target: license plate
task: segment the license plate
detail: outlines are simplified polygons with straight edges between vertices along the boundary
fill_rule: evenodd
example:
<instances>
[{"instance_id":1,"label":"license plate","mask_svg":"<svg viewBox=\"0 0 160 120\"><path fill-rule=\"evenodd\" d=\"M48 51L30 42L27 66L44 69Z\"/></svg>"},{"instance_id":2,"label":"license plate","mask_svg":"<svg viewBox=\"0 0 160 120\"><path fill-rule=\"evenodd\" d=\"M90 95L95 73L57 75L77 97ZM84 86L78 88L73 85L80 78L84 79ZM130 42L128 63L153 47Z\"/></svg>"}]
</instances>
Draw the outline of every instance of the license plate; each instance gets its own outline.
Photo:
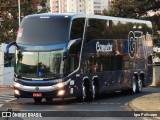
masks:
<instances>
[{"instance_id":1,"label":"license plate","mask_svg":"<svg viewBox=\"0 0 160 120\"><path fill-rule=\"evenodd\" d=\"M42 97L42 93L33 93L33 97Z\"/></svg>"}]
</instances>

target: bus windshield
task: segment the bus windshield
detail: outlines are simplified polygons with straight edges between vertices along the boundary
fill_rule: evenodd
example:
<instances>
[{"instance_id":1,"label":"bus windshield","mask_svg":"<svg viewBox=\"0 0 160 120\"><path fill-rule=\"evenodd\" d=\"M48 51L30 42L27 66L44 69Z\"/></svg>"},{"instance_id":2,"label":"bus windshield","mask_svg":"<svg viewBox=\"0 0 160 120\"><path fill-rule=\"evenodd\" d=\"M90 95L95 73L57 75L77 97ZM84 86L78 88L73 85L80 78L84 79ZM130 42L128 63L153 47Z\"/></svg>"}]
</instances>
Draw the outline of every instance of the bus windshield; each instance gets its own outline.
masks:
<instances>
[{"instance_id":1,"label":"bus windshield","mask_svg":"<svg viewBox=\"0 0 160 120\"><path fill-rule=\"evenodd\" d=\"M16 54L16 62L15 69L16 75L17 73L20 77L29 78L55 78L63 76L65 73L63 57L63 50L52 51L48 52L34 52L18 51L17 49Z\"/></svg>"},{"instance_id":2,"label":"bus windshield","mask_svg":"<svg viewBox=\"0 0 160 120\"><path fill-rule=\"evenodd\" d=\"M61 17L63 18L58 18L50 17L52 18L43 17L45 18L35 17L33 18L27 17L25 18L24 18L18 32L17 39L17 41L15 42L22 44L34 45L38 46L52 44L58 44L63 43L67 41L69 41L69 34L70 20L69 18Z\"/></svg>"}]
</instances>

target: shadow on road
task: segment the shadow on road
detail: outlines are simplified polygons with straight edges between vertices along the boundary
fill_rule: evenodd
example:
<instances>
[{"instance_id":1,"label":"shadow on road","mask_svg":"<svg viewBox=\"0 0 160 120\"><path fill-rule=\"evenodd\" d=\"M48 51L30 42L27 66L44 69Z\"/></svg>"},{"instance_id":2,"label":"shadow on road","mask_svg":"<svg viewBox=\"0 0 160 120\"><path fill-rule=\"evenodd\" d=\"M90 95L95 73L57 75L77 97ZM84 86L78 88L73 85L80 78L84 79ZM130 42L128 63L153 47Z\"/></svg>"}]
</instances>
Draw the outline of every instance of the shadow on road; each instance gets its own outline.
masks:
<instances>
[{"instance_id":1,"label":"shadow on road","mask_svg":"<svg viewBox=\"0 0 160 120\"><path fill-rule=\"evenodd\" d=\"M126 93L118 91L117 92L107 93L100 95L99 99L97 100L92 101L90 102L78 103L75 98L71 98L59 99L53 99L53 101L49 103L46 102L44 98L41 103L37 104L34 103L33 99L23 98L18 99L20 100L16 100L16 104L22 104L37 105L61 105L76 104L82 104L97 103L97 104L100 103L119 103L124 104L138 97L139 97L149 94L154 93L159 91L155 89L157 88L145 88L144 87L143 92L137 94L131 95L129 95Z\"/></svg>"}]
</instances>

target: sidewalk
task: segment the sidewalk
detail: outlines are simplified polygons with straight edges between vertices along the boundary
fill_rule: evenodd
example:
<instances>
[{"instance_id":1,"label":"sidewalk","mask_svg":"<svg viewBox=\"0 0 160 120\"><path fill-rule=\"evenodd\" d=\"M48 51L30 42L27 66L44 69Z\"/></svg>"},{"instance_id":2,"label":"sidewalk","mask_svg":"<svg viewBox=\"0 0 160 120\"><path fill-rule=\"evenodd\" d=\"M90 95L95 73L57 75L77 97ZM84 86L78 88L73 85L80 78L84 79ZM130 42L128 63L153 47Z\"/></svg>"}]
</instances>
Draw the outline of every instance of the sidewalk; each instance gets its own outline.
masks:
<instances>
[{"instance_id":1,"label":"sidewalk","mask_svg":"<svg viewBox=\"0 0 160 120\"><path fill-rule=\"evenodd\" d=\"M160 92L158 93L154 93L142 96L135 99L128 103L129 108L134 111L149 111L147 112L152 111L158 111L160 115ZM160 117L155 117L155 119L160 120ZM150 118L151 120L151 117Z\"/></svg>"}]
</instances>

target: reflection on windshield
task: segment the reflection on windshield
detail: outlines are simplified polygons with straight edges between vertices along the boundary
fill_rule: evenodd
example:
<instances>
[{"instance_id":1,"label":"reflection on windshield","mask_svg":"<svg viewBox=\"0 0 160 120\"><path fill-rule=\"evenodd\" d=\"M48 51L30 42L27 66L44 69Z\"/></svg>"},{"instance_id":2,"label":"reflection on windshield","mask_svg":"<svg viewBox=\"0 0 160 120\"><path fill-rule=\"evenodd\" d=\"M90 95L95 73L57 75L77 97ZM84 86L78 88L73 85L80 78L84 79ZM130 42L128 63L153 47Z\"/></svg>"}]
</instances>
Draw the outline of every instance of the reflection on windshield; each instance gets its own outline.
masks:
<instances>
[{"instance_id":1,"label":"reflection on windshield","mask_svg":"<svg viewBox=\"0 0 160 120\"><path fill-rule=\"evenodd\" d=\"M64 70L63 52L63 50L56 50L58 51L44 52L32 52L16 51L16 62L15 71L18 75L19 73L21 77L34 78L40 77L43 78L54 78L63 75L65 73Z\"/></svg>"},{"instance_id":2,"label":"reflection on windshield","mask_svg":"<svg viewBox=\"0 0 160 120\"><path fill-rule=\"evenodd\" d=\"M20 30L22 30L21 34L17 36L17 43L41 46L41 45L48 44L58 44L66 42L69 38L70 20L69 18L63 17L55 17L44 19L43 19L39 17L25 17L22 21L21 27Z\"/></svg>"}]
</instances>

